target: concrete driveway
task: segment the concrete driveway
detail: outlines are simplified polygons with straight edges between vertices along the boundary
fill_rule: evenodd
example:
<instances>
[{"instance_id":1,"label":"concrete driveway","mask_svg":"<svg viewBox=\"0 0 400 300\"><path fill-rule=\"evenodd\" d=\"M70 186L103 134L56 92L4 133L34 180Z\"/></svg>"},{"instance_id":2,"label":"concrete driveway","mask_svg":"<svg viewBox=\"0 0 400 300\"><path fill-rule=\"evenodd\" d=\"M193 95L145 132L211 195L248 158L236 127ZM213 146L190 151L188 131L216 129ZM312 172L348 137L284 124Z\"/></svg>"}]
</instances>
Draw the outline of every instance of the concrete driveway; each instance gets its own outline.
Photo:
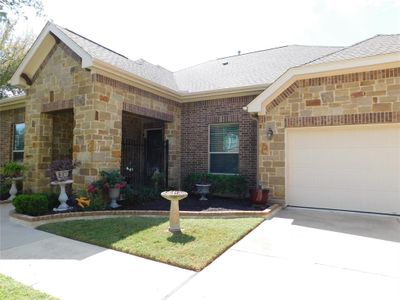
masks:
<instances>
[{"instance_id":1,"label":"concrete driveway","mask_svg":"<svg viewBox=\"0 0 400 300\"><path fill-rule=\"evenodd\" d=\"M210 266L196 275L168 299L322 299L400 299L400 218L386 216L287 208L272 219L263 223L254 231L226 252Z\"/></svg>"}]
</instances>

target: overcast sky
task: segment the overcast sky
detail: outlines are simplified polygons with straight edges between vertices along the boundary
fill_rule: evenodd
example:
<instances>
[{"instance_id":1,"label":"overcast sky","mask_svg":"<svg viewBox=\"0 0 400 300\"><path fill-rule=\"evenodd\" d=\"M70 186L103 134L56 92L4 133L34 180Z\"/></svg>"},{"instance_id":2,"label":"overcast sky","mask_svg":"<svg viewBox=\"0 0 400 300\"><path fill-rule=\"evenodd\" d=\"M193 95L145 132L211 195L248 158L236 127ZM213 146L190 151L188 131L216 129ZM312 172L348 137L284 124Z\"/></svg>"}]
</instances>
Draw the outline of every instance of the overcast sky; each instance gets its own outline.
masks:
<instances>
[{"instance_id":1,"label":"overcast sky","mask_svg":"<svg viewBox=\"0 0 400 300\"><path fill-rule=\"evenodd\" d=\"M172 71L177 70L209 60L237 54L238 49L243 53L291 44L342 46L350 45L380 33L400 33L400 0L266 0L262 1L248 0L200 0L196 1L184 0L144 0L138 1L108 0L43 0L47 18L60 25L76 32L132 59L142 58L154 64L160 65ZM20 24L20 28L30 30L37 36L47 20L32 17L26 22Z\"/></svg>"}]
</instances>

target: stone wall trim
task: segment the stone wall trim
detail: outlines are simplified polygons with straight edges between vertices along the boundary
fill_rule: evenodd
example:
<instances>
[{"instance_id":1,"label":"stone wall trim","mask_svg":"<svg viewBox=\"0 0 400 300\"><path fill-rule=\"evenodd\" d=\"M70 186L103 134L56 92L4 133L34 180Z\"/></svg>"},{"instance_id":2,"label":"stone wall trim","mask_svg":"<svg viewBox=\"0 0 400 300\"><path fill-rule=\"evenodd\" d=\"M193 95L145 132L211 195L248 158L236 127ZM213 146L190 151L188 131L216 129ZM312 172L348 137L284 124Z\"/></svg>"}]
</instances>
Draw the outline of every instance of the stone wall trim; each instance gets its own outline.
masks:
<instances>
[{"instance_id":1,"label":"stone wall trim","mask_svg":"<svg viewBox=\"0 0 400 300\"><path fill-rule=\"evenodd\" d=\"M181 105L180 103L170 99L154 94L123 82L105 76L100 74L93 74L91 79L95 82L98 82L104 84L135 94L153 99L158 101L162 103L168 104L180 107Z\"/></svg>"},{"instance_id":2,"label":"stone wall trim","mask_svg":"<svg viewBox=\"0 0 400 300\"><path fill-rule=\"evenodd\" d=\"M400 112L377 112L373 113L366 113L354 114L338 115L324 116L302 117L285 117L285 127L288 128L311 127L327 126L350 125L372 124L387 123L400 123Z\"/></svg>"},{"instance_id":3,"label":"stone wall trim","mask_svg":"<svg viewBox=\"0 0 400 300\"><path fill-rule=\"evenodd\" d=\"M47 103L43 104L42 107L42 112L46 113L48 112L59 111L68 109L72 109L74 105L74 101L71 99L67 100L65 100Z\"/></svg>"},{"instance_id":4,"label":"stone wall trim","mask_svg":"<svg viewBox=\"0 0 400 300\"><path fill-rule=\"evenodd\" d=\"M171 114L166 113L146 108L132 104L124 102L123 105L123 111L124 111L138 115L147 117L157 119L168 122L173 122L174 118L175 117Z\"/></svg>"}]
</instances>

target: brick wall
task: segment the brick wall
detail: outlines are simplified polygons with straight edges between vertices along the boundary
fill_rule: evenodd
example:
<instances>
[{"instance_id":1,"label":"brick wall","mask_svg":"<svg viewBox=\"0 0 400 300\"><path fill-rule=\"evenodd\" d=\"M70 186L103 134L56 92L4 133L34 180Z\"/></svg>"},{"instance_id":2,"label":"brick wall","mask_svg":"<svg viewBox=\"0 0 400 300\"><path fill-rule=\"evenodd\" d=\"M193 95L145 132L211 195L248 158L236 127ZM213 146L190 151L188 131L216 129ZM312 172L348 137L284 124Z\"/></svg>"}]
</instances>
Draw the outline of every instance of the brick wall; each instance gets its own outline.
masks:
<instances>
[{"instance_id":1,"label":"brick wall","mask_svg":"<svg viewBox=\"0 0 400 300\"><path fill-rule=\"evenodd\" d=\"M284 199L285 195L285 128L304 127L371 124L400 122L400 68L396 68L326 77L305 79L296 82L270 103L266 107L266 115L259 117L258 131L259 141L259 171L258 178L261 185L271 188L274 197ZM273 140L268 141L266 135L267 128L272 128L274 132Z\"/></svg>"},{"instance_id":2,"label":"brick wall","mask_svg":"<svg viewBox=\"0 0 400 300\"><path fill-rule=\"evenodd\" d=\"M250 186L254 186L256 182L256 168L257 164L256 143L256 132L257 124L248 113L241 109L254 99L254 96L247 96L241 97L211 100L186 103L182 105L182 178L193 172L208 172L208 155L209 125L221 123L239 123L239 172L248 178Z\"/></svg>"},{"instance_id":3,"label":"brick wall","mask_svg":"<svg viewBox=\"0 0 400 300\"><path fill-rule=\"evenodd\" d=\"M0 113L0 166L12 160L12 141L13 125L16 123L23 123L25 118L25 108L20 108L18 109L2 111Z\"/></svg>"}]
</instances>

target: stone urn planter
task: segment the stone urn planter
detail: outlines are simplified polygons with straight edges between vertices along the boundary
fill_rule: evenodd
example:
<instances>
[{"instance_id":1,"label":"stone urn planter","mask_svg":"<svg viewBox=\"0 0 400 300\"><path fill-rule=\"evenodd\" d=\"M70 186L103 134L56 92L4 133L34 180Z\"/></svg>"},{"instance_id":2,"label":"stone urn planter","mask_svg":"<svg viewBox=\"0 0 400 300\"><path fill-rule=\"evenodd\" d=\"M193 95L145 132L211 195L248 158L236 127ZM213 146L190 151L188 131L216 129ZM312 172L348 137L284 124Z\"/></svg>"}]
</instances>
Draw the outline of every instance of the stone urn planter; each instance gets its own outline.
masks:
<instances>
[{"instance_id":1,"label":"stone urn planter","mask_svg":"<svg viewBox=\"0 0 400 300\"><path fill-rule=\"evenodd\" d=\"M18 191L16 186L16 182L23 179L23 177L12 177L11 179L10 177L11 183L11 187L9 191L10 196L7 200L11 201L15 198Z\"/></svg>"},{"instance_id":2,"label":"stone urn planter","mask_svg":"<svg viewBox=\"0 0 400 300\"><path fill-rule=\"evenodd\" d=\"M120 207L120 206L117 202L120 196L120 189L118 188L110 188L108 194L109 192L109 197L111 201L109 207L114 209Z\"/></svg>"},{"instance_id":3,"label":"stone urn planter","mask_svg":"<svg viewBox=\"0 0 400 300\"><path fill-rule=\"evenodd\" d=\"M60 205L56 208L53 209L53 211L57 212L61 212L68 211L71 207L68 206L67 202L69 199L65 189L66 185L72 184L73 182L73 180L66 180L64 181L55 181L51 182L51 185L58 186L60 187L60 193L58 199L60 203Z\"/></svg>"},{"instance_id":4,"label":"stone urn planter","mask_svg":"<svg viewBox=\"0 0 400 300\"><path fill-rule=\"evenodd\" d=\"M211 184L196 184L197 190L197 191L201 196L199 200L204 201L209 200L206 197L207 194L209 194L209 190L211 186Z\"/></svg>"},{"instance_id":5,"label":"stone urn planter","mask_svg":"<svg viewBox=\"0 0 400 300\"><path fill-rule=\"evenodd\" d=\"M183 200L184 199L188 196L188 193L183 191L165 191L161 193L161 195L164 199L169 200L171 203L170 207L169 226L169 231L173 233L181 233L180 222L179 201Z\"/></svg>"},{"instance_id":6,"label":"stone urn planter","mask_svg":"<svg viewBox=\"0 0 400 300\"><path fill-rule=\"evenodd\" d=\"M62 170L58 171L55 171L56 176L57 180L61 182L61 181L65 181L69 179L69 174L70 170Z\"/></svg>"}]
</instances>

